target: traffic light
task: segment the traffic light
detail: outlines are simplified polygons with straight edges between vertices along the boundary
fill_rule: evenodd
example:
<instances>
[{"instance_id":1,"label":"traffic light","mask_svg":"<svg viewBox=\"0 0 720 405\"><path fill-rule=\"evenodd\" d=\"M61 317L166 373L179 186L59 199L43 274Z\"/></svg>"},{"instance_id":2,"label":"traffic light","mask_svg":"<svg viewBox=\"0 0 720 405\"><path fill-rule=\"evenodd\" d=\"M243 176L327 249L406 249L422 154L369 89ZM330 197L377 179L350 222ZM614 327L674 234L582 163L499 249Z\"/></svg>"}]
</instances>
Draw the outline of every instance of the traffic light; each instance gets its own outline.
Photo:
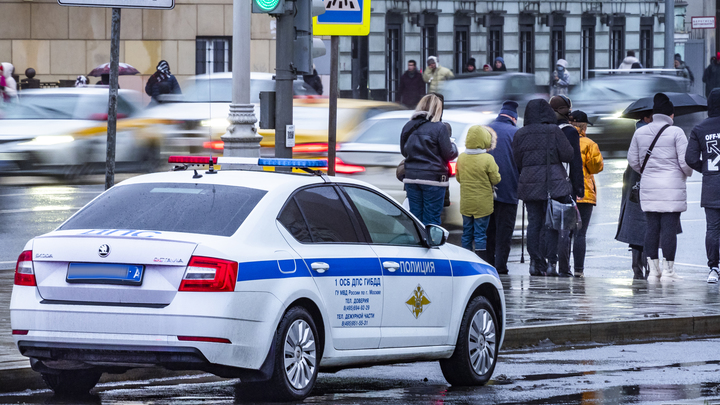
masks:
<instances>
[{"instance_id":1,"label":"traffic light","mask_svg":"<svg viewBox=\"0 0 720 405\"><path fill-rule=\"evenodd\" d=\"M313 38L312 31L313 17L317 16L326 12L323 0L296 0L297 13L294 19L295 30L294 53L294 66L299 74L311 74L313 71L313 58L321 56L325 54L325 47L322 40Z\"/></svg>"},{"instance_id":2,"label":"traffic light","mask_svg":"<svg viewBox=\"0 0 720 405\"><path fill-rule=\"evenodd\" d=\"M276 15L285 13L285 0L252 0L252 13L260 13L271 14Z\"/></svg>"}]
</instances>

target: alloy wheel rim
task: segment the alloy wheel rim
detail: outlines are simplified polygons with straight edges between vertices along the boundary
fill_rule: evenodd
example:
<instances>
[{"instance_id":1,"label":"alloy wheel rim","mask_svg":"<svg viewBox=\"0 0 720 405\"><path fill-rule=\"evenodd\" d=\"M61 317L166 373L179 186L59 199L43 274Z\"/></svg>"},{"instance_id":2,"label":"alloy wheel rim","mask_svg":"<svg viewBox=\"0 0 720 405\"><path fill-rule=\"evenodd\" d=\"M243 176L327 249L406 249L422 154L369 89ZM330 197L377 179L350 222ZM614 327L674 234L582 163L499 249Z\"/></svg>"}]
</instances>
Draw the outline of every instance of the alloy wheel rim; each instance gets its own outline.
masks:
<instances>
[{"instance_id":1,"label":"alloy wheel rim","mask_svg":"<svg viewBox=\"0 0 720 405\"><path fill-rule=\"evenodd\" d=\"M471 366L478 375L484 375L489 371L493 363L496 353L496 329L491 315L486 309L481 309L475 313L471 321L469 330L468 339L469 355Z\"/></svg>"},{"instance_id":2,"label":"alloy wheel rim","mask_svg":"<svg viewBox=\"0 0 720 405\"><path fill-rule=\"evenodd\" d=\"M299 390L308 386L314 374L316 366L316 351L315 338L309 324L303 320L299 319L293 322L286 334L284 341L284 363L287 379L294 388Z\"/></svg>"}]
</instances>

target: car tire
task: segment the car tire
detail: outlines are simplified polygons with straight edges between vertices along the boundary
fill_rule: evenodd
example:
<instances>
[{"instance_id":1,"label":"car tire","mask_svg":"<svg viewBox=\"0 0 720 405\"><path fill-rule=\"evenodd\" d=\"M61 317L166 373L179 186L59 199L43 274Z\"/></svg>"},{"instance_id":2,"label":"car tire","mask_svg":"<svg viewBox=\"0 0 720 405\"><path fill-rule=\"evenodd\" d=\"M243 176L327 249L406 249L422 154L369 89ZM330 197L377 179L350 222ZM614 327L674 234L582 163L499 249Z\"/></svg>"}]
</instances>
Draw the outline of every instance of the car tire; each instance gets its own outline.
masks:
<instances>
[{"instance_id":1,"label":"car tire","mask_svg":"<svg viewBox=\"0 0 720 405\"><path fill-rule=\"evenodd\" d=\"M497 361L499 344L499 336L497 336L497 319L494 309L488 300L481 295L472 299L467 307L462 320L454 353L450 358L440 360L441 369L445 378L451 385L462 386L472 386L483 385L489 381L493 373Z\"/></svg>"},{"instance_id":2,"label":"car tire","mask_svg":"<svg viewBox=\"0 0 720 405\"><path fill-rule=\"evenodd\" d=\"M273 341L274 352L273 367L273 374L270 380L266 382L254 384L253 391L270 399L280 401L298 401L307 397L313 388L318 374L319 358L319 335L312 316L304 307L297 306L289 309L283 317L279 325Z\"/></svg>"},{"instance_id":3,"label":"car tire","mask_svg":"<svg viewBox=\"0 0 720 405\"><path fill-rule=\"evenodd\" d=\"M85 369L83 370L63 370L58 373L42 373L42 377L47 386L53 390L57 395L87 395L92 388L97 384L103 372L91 369Z\"/></svg>"}]
</instances>

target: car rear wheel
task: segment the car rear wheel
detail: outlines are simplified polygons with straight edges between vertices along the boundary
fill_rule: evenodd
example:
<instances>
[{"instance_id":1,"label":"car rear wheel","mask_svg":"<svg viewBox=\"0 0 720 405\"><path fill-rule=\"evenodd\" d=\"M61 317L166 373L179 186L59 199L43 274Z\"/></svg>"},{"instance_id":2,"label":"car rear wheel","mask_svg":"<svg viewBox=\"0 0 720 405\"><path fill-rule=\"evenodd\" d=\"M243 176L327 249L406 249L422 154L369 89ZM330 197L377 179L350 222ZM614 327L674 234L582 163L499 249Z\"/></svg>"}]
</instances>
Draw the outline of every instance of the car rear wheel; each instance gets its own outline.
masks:
<instances>
[{"instance_id":1,"label":"car rear wheel","mask_svg":"<svg viewBox=\"0 0 720 405\"><path fill-rule=\"evenodd\" d=\"M47 386L53 390L56 394L63 395L87 395L92 388L97 384L102 374L100 371L89 369L83 370L63 370L58 373L42 373L42 377Z\"/></svg>"},{"instance_id":2,"label":"car rear wheel","mask_svg":"<svg viewBox=\"0 0 720 405\"><path fill-rule=\"evenodd\" d=\"M485 297L479 296L471 300L464 314L454 353L449 359L440 360L441 369L445 378L451 385L468 386L483 385L489 381L493 373L497 361L499 341L497 334L497 318L493 307Z\"/></svg>"}]
</instances>

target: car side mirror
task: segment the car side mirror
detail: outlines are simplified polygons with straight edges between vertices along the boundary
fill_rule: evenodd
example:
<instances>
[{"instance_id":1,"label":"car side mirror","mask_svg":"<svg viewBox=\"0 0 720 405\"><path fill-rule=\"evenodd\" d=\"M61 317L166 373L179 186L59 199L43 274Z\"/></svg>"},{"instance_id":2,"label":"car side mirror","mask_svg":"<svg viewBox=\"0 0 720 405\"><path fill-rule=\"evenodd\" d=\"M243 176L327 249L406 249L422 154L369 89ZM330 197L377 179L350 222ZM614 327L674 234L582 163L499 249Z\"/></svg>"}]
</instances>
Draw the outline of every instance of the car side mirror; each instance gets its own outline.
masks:
<instances>
[{"instance_id":1,"label":"car side mirror","mask_svg":"<svg viewBox=\"0 0 720 405\"><path fill-rule=\"evenodd\" d=\"M429 247L436 247L441 246L445 244L449 236L449 232L443 228L437 225L426 225L427 241Z\"/></svg>"}]
</instances>

